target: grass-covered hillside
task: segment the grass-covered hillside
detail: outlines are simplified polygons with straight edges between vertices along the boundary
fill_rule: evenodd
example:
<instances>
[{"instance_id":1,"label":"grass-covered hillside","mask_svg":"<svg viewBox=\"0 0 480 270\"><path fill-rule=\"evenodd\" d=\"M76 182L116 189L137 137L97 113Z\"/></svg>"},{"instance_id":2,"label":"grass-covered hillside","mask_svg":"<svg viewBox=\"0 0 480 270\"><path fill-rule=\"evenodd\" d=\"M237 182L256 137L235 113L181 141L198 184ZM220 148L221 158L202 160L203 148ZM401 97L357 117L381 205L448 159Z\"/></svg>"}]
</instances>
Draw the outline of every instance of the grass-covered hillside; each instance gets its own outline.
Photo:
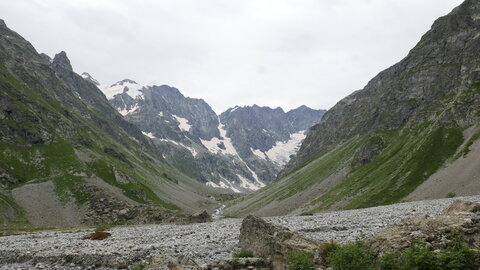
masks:
<instances>
[{"instance_id":1,"label":"grass-covered hillside","mask_svg":"<svg viewBox=\"0 0 480 270\"><path fill-rule=\"evenodd\" d=\"M206 197L211 192L201 185L166 165L162 159L161 154L137 128L123 119L110 105L105 97L96 86L74 73L66 54L62 52L53 59L37 53L31 44L16 33L7 28L4 22L0 20L0 227L23 226L61 226L104 223L135 223L167 221L186 212L191 212L211 205Z\"/></svg>"}]
</instances>

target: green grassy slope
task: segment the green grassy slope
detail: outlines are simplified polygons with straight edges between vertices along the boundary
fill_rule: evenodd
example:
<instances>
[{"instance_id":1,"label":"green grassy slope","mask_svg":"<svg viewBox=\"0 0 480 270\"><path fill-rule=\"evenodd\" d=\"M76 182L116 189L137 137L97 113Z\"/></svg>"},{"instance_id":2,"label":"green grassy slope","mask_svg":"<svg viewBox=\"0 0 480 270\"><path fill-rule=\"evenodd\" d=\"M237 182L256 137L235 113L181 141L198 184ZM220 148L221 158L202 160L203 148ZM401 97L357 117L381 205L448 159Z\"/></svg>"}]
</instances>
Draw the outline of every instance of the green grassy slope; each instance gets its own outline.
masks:
<instances>
[{"instance_id":1,"label":"green grassy slope","mask_svg":"<svg viewBox=\"0 0 480 270\"><path fill-rule=\"evenodd\" d=\"M160 152L145 138L137 128L127 122L111 107L106 99L96 87L70 70L53 70L49 63L41 58L32 46L19 35L0 24L0 226L32 225L29 219L32 214L18 203L12 194L26 185L33 185L44 182L53 182L56 198L63 205L73 203L80 219L85 207L96 207L88 204L92 199L104 198L111 204L124 207L136 207L134 211L152 211L170 213L191 212L204 207L210 207L211 201L206 198L212 191L164 163ZM137 206L149 206L142 208Z\"/></svg>"}]
</instances>

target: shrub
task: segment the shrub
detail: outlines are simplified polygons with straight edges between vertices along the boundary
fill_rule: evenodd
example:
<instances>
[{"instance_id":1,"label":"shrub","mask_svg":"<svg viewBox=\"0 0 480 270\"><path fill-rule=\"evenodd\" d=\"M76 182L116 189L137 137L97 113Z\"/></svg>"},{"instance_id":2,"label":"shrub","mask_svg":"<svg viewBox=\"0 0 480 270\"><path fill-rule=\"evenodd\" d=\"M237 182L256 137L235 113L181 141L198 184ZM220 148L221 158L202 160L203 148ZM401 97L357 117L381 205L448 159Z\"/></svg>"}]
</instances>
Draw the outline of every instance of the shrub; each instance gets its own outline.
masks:
<instances>
[{"instance_id":1,"label":"shrub","mask_svg":"<svg viewBox=\"0 0 480 270\"><path fill-rule=\"evenodd\" d=\"M287 262L289 266L288 270L311 270L315 269L315 265L313 261L313 255L310 253L303 251L293 251L288 257Z\"/></svg>"},{"instance_id":2,"label":"shrub","mask_svg":"<svg viewBox=\"0 0 480 270\"><path fill-rule=\"evenodd\" d=\"M369 270L374 269L375 261L375 257L373 253L369 250L365 248L362 241L357 241L352 243L347 244L338 248L330 255L328 259L331 265L334 270Z\"/></svg>"},{"instance_id":3,"label":"shrub","mask_svg":"<svg viewBox=\"0 0 480 270\"><path fill-rule=\"evenodd\" d=\"M437 259L434 253L427 248L426 248L424 243L414 243L412 246L404 250L401 255L401 269L408 270L412 269L413 270L433 270L438 269Z\"/></svg>"},{"instance_id":4,"label":"shrub","mask_svg":"<svg viewBox=\"0 0 480 270\"><path fill-rule=\"evenodd\" d=\"M457 196L456 193L452 192L448 192L450 193L447 193L446 198L453 198Z\"/></svg>"},{"instance_id":5,"label":"shrub","mask_svg":"<svg viewBox=\"0 0 480 270\"><path fill-rule=\"evenodd\" d=\"M440 261L441 269L456 270L461 270L478 269L476 262L476 253L468 248L463 244L459 238L454 238L450 244L446 249L441 251L438 255L439 261Z\"/></svg>"},{"instance_id":6,"label":"shrub","mask_svg":"<svg viewBox=\"0 0 480 270\"><path fill-rule=\"evenodd\" d=\"M396 254L390 253L386 253L380 258L379 265L381 270L400 270L401 261L399 256Z\"/></svg>"},{"instance_id":7,"label":"shrub","mask_svg":"<svg viewBox=\"0 0 480 270\"><path fill-rule=\"evenodd\" d=\"M335 251L342 246L336 242L332 241L329 242L326 242L322 243L321 250L321 257L325 259L328 264L329 262L329 258L333 253Z\"/></svg>"},{"instance_id":8,"label":"shrub","mask_svg":"<svg viewBox=\"0 0 480 270\"><path fill-rule=\"evenodd\" d=\"M234 258L243 258L254 257L253 253L250 251L245 250L241 250L241 251L235 254L234 253Z\"/></svg>"}]
</instances>

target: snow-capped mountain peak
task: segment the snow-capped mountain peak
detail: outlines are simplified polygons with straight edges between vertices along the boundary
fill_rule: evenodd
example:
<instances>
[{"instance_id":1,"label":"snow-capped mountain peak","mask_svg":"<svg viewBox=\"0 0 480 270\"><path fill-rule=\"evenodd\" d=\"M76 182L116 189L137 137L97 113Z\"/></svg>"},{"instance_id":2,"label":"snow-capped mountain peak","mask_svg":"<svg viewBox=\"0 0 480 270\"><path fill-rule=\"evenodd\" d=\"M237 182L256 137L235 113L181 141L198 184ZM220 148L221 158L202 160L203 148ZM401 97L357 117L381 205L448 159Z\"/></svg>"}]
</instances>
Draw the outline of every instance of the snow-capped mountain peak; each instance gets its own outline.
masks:
<instances>
[{"instance_id":1,"label":"snow-capped mountain peak","mask_svg":"<svg viewBox=\"0 0 480 270\"><path fill-rule=\"evenodd\" d=\"M97 86L100 86L100 83L88 73L87 72L83 72L80 76L86 80L91 82Z\"/></svg>"},{"instance_id":2,"label":"snow-capped mountain peak","mask_svg":"<svg viewBox=\"0 0 480 270\"><path fill-rule=\"evenodd\" d=\"M132 80L128 79L124 79L109 86L101 86L100 88L104 93L106 95L107 99L112 99L115 95L123 93L126 93L134 99L138 97L138 96L142 96L142 91L141 91L145 86L138 83Z\"/></svg>"}]
</instances>

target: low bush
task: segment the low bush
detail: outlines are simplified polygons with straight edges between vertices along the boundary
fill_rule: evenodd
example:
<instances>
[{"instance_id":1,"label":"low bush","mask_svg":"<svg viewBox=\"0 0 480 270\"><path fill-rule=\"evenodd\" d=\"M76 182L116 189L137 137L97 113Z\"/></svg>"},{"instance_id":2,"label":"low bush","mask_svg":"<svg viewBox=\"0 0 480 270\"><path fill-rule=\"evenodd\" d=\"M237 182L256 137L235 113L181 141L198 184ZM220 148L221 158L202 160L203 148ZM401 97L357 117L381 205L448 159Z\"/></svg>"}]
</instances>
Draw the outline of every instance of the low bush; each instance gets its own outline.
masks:
<instances>
[{"instance_id":1,"label":"low bush","mask_svg":"<svg viewBox=\"0 0 480 270\"><path fill-rule=\"evenodd\" d=\"M442 250L438 255L439 260L441 269L458 270L462 269L463 270L478 269L477 258L477 254L473 251L466 247L459 238L454 238L446 249Z\"/></svg>"},{"instance_id":2,"label":"low bush","mask_svg":"<svg viewBox=\"0 0 480 270\"><path fill-rule=\"evenodd\" d=\"M313 261L313 255L310 253L303 251L293 251L288 257L287 262L289 267L287 268L290 270L311 270L316 269L316 267Z\"/></svg>"},{"instance_id":3,"label":"low bush","mask_svg":"<svg viewBox=\"0 0 480 270\"><path fill-rule=\"evenodd\" d=\"M438 269L437 259L435 253L427 248L423 243L414 243L412 246L404 250L401 255L401 269L407 269L430 270Z\"/></svg>"},{"instance_id":4,"label":"low bush","mask_svg":"<svg viewBox=\"0 0 480 270\"><path fill-rule=\"evenodd\" d=\"M375 256L371 251L364 247L364 243L361 241L358 241L336 248L327 259L334 270L371 270L375 269Z\"/></svg>"},{"instance_id":5,"label":"low bush","mask_svg":"<svg viewBox=\"0 0 480 270\"><path fill-rule=\"evenodd\" d=\"M329 266L334 270L371 270L375 269L384 270L468 270L479 269L480 263L480 254L468 248L464 243L460 237L453 236L448 244L444 249L433 251L426 246L425 242L415 242L408 248L399 253L386 253L377 259L372 252L364 246L363 241L358 241L341 246L334 242L324 243L322 254ZM306 268L293 268L296 269L308 269Z\"/></svg>"},{"instance_id":6,"label":"low bush","mask_svg":"<svg viewBox=\"0 0 480 270\"><path fill-rule=\"evenodd\" d=\"M379 263L379 269L384 270L401 270L400 265L401 265L401 261L400 257L396 254L390 253L386 253L380 258Z\"/></svg>"},{"instance_id":7,"label":"low bush","mask_svg":"<svg viewBox=\"0 0 480 270\"><path fill-rule=\"evenodd\" d=\"M452 198L457 197L456 193L452 192L448 192L450 193L447 193L446 198Z\"/></svg>"}]
</instances>

